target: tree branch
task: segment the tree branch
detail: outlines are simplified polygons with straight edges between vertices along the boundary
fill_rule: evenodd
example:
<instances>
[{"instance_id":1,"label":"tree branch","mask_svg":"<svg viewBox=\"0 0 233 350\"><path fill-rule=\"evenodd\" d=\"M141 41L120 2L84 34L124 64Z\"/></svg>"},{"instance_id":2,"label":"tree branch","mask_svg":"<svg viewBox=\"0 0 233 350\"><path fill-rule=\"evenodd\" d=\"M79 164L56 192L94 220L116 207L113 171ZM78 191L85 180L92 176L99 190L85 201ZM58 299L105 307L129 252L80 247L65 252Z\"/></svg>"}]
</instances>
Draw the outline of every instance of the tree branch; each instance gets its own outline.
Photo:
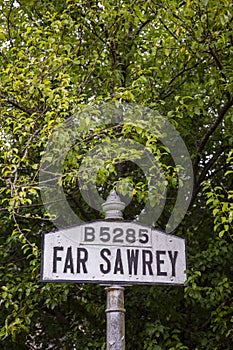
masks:
<instances>
[{"instance_id":1,"label":"tree branch","mask_svg":"<svg viewBox=\"0 0 233 350\"><path fill-rule=\"evenodd\" d=\"M200 160L201 158L201 154L205 147L209 139L215 131L219 125L222 121L225 115L228 111L233 105L233 98L232 98L227 101L227 102L223 107L219 113L218 116L213 123L212 123L207 131L203 137L201 141L197 150L197 155L194 161L193 166L194 173L195 177L196 177Z\"/></svg>"},{"instance_id":2,"label":"tree branch","mask_svg":"<svg viewBox=\"0 0 233 350\"><path fill-rule=\"evenodd\" d=\"M187 68L188 60L184 65L183 69L179 72L173 77L171 79L169 83L168 82L168 86L172 85L172 84L177 78L181 76L185 73L197 67L200 63L199 61L197 62L193 65ZM164 99L171 95L174 91L175 90L170 90L170 92L167 88L167 90L163 90L159 95L161 99ZM184 83L186 80L185 78ZM164 96L162 95L165 94Z\"/></svg>"},{"instance_id":3,"label":"tree branch","mask_svg":"<svg viewBox=\"0 0 233 350\"><path fill-rule=\"evenodd\" d=\"M221 62L219 58L215 49L211 47L210 48L210 52L209 52L212 56L214 59L219 70L221 75L225 82L227 82L227 78L224 72L222 63ZM232 99L231 98L230 92L228 90L226 93L228 100Z\"/></svg>"},{"instance_id":4,"label":"tree branch","mask_svg":"<svg viewBox=\"0 0 233 350\"><path fill-rule=\"evenodd\" d=\"M7 24L8 38L9 42L10 40L11 47L13 47L13 44L11 36L10 22L10 18L11 14L13 8L14 0L12 0L10 4L10 6L7 16Z\"/></svg>"},{"instance_id":5,"label":"tree branch","mask_svg":"<svg viewBox=\"0 0 233 350\"><path fill-rule=\"evenodd\" d=\"M229 148L225 146L221 146L213 156L207 163L203 169L199 177L197 183L196 181L195 187L193 191L193 198L195 198L195 197L199 191L201 184L204 180L208 172L211 168L218 160L221 155L225 149Z\"/></svg>"},{"instance_id":6,"label":"tree branch","mask_svg":"<svg viewBox=\"0 0 233 350\"><path fill-rule=\"evenodd\" d=\"M29 115L33 114L34 111L31 109L23 106L16 101L12 100L9 98L8 98L4 95L0 93L0 98L4 99L6 102L13 106Z\"/></svg>"},{"instance_id":7,"label":"tree branch","mask_svg":"<svg viewBox=\"0 0 233 350\"><path fill-rule=\"evenodd\" d=\"M138 36L143 28L154 19L155 19L156 15L157 15L157 11L156 11L154 16L152 18L148 18L146 21L142 23L136 31L134 35L134 39Z\"/></svg>"},{"instance_id":8,"label":"tree branch","mask_svg":"<svg viewBox=\"0 0 233 350\"><path fill-rule=\"evenodd\" d=\"M161 18L160 21L164 27L174 39L178 41L178 37L174 34L176 33L173 33L170 29L162 20Z\"/></svg>"}]
</instances>

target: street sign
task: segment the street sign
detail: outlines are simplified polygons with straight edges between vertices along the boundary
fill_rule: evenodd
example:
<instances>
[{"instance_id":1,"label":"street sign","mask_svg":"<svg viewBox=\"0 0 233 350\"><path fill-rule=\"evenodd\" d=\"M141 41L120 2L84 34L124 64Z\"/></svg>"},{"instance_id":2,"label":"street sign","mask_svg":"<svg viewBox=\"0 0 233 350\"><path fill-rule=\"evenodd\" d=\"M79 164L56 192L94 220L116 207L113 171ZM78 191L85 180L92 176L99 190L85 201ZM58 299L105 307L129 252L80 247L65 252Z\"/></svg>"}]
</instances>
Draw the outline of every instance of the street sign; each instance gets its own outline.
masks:
<instances>
[{"instance_id":1,"label":"street sign","mask_svg":"<svg viewBox=\"0 0 233 350\"><path fill-rule=\"evenodd\" d=\"M44 233L43 238L41 275L41 280L45 282L70 282L110 284L183 284L186 279L186 248L184 239L135 222L121 221L108 221L104 220L89 223L55 232Z\"/></svg>"}]
</instances>

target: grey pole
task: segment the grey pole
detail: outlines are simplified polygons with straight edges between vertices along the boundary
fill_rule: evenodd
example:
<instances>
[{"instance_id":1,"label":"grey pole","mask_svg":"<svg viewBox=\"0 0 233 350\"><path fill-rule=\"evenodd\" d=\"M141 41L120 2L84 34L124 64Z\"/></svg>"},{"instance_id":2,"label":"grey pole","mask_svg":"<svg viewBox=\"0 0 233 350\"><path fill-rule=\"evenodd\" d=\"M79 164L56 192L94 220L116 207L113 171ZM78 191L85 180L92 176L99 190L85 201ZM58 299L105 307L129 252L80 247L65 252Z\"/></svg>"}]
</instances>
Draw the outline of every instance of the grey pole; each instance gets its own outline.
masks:
<instances>
[{"instance_id":1,"label":"grey pole","mask_svg":"<svg viewBox=\"0 0 233 350\"><path fill-rule=\"evenodd\" d=\"M106 288L107 292L107 307L106 311L107 323L107 332L106 343L107 343L106 350L125 350L125 320L124 297L124 288L120 286L116 285L111 286Z\"/></svg>"},{"instance_id":2,"label":"grey pole","mask_svg":"<svg viewBox=\"0 0 233 350\"><path fill-rule=\"evenodd\" d=\"M106 317L107 323L106 350L125 350L125 320L124 297L124 288L119 285L111 285L106 288L107 294L107 300ZM125 207L125 203L121 202L119 197L114 190L109 196L106 201L102 206L105 213L105 220L122 220L123 218L122 211Z\"/></svg>"}]
</instances>

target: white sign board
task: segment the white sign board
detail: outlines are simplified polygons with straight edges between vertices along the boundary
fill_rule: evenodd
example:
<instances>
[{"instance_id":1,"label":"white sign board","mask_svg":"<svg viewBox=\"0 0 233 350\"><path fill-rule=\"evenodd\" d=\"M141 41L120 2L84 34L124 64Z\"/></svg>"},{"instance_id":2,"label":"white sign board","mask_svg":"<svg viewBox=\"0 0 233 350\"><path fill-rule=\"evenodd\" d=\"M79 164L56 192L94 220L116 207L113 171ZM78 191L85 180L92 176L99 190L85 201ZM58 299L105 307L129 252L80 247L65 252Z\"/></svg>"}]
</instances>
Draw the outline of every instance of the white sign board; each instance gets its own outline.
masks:
<instances>
[{"instance_id":1,"label":"white sign board","mask_svg":"<svg viewBox=\"0 0 233 350\"><path fill-rule=\"evenodd\" d=\"M185 268L186 270L186 251L185 240L180 237L164 233L155 229L134 222L120 221L97 221L55 232L44 233L43 238L41 280L46 282L82 282L108 284L178 284L183 284L186 279Z\"/></svg>"}]
</instances>

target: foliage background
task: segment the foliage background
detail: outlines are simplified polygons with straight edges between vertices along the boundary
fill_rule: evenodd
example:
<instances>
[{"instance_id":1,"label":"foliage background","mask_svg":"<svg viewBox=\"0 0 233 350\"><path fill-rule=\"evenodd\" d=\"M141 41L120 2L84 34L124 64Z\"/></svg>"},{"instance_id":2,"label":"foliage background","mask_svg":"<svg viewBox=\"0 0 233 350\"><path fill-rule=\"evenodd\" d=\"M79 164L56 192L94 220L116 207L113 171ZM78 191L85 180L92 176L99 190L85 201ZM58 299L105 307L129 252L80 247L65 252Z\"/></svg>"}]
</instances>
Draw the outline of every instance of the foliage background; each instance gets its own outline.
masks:
<instances>
[{"instance_id":1,"label":"foliage background","mask_svg":"<svg viewBox=\"0 0 233 350\"><path fill-rule=\"evenodd\" d=\"M130 102L156 109L173 124L184 139L192 158L195 180L192 202L185 218L174 233L187 239L188 253L188 280L185 287L147 286L136 286L126 289L126 323L127 349L150 350L168 349L229 350L233 339L232 318L232 239L233 195L232 184L233 162L232 111L233 97L232 90L233 62L232 4L229 0L145 1L85 1L77 0L48 1L0 0L0 199L1 203L0 216L0 278L1 292L0 327L1 349L105 349L105 290L99 286L74 284L43 284L39 282L41 245L41 232L53 229L53 225L44 211L38 186L38 170L45 146L53 130L76 111L95 103L111 101L118 103ZM73 207L77 206L80 196L75 187L75 173L68 170L78 164L87 150L95 145L93 134L88 140L88 121L75 153L78 160L68 159L63 180ZM136 172L134 183L134 203L127 213L128 217L134 217L144 201L146 186L138 185L144 179ZM148 141L148 134L134 128L125 129L120 126L119 135L109 128L102 134L101 139L129 135L144 144ZM176 191L176 171L164 153L159 158L165 169L171 198ZM99 181L106 180L103 196L108 193L116 169L101 173ZM87 220L98 218L98 214L81 205L80 214ZM173 202L167 204L158 225L163 228ZM132 170L129 165L124 169L118 170L132 178ZM150 149L158 155L158 148L151 143Z\"/></svg>"}]
</instances>

